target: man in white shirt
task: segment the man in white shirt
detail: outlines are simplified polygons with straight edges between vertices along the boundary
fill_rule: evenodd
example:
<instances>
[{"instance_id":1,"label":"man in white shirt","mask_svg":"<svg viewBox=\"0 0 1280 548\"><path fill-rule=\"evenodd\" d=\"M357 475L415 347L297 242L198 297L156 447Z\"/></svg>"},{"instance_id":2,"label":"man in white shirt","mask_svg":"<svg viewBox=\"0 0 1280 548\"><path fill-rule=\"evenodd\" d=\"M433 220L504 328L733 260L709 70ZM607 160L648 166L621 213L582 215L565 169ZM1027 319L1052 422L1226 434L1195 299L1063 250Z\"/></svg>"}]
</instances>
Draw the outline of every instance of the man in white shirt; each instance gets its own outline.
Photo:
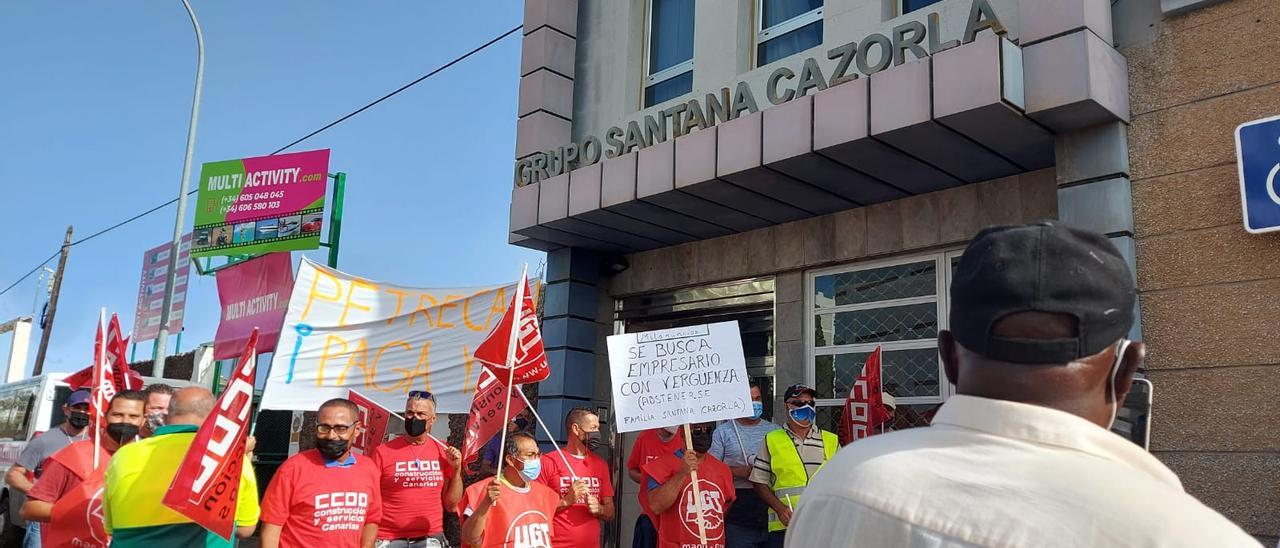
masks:
<instances>
[{"instance_id":1,"label":"man in white shirt","mask_svg":"<svg viewBox=\"0 0 1280 548\"><path fill-rule=\"evenodd\" d=\"M1124 339L1132 326L1135 295L1133 279L1122 257L1103 235L1052 223L986 229L971 241L953 275L950 330L939 333L939 349L948 378L959 393L944 404L930 426L865 438L842 449L813 480L794 516L786 540L787 547L904 546L920 547L1259 546L1238 527L1185 492L1176 475L1144 450L1107 430L1146 352L1142 343Z\"/></svg>"}]
</instances>

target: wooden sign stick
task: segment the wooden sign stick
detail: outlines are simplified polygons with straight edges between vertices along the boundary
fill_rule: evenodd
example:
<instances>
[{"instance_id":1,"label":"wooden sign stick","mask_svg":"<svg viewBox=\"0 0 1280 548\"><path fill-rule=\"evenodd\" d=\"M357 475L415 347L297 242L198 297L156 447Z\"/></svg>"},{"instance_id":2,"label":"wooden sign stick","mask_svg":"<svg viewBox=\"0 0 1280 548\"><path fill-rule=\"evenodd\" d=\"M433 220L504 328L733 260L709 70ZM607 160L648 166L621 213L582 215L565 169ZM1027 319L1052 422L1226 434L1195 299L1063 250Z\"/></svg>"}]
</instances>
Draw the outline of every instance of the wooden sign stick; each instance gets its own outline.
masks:
<instances>
[{"instance_id":1,"label":"wooden sign stick","mask_svg":"<svg viewBox=\"0 0 1280 548\"><path fill-rule=\"evenodd\" d=\"M704 507L699 482L697 470L691 470L691 479L697 512L699 537L701 544L705 545L707 541L704 516ZM690 453L694 453L690 428L690 424L686 423L683 428L686 447L686 451Z\"/></svg>"}]
</instances>

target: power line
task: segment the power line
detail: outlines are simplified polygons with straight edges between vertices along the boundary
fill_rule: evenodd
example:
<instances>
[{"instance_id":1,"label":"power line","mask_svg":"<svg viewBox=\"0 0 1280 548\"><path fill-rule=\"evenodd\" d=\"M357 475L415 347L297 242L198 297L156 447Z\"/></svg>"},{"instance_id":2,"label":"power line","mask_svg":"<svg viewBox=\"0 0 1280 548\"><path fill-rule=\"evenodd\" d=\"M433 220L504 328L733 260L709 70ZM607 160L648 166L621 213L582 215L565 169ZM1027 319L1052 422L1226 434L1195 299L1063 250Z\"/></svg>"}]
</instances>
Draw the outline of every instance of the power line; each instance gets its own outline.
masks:
<instances>
[{"instance_id":1,"label":"power line","mask_svg":"<svg viewBox=\"0 0 1280 548\"><path fill-rule=\"evenodd\" d=\"M431 77L445 70L504 39L523 28L522 24L513 28L464 54L387 94L272 152L268 155L275 155L307 140L347 120ZM179 199L175 198L73 242L69 246L71 247L81 244L133 222L176 203ZM11 290L44 266L62 251L60 249L0 292L0 297ZM188 196L198 193L197 189L189 192Z\"/></svg>"}]
</instances>

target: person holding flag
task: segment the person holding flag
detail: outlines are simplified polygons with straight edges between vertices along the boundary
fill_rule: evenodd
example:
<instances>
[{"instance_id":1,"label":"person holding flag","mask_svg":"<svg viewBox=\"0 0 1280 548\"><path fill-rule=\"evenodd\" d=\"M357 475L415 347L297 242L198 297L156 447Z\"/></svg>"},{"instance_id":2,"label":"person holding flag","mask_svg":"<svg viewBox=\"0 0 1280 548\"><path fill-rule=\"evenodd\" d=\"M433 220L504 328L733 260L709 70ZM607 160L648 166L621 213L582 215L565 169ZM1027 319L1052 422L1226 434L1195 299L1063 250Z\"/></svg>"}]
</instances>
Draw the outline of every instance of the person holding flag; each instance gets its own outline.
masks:
<instances>
[{"instance_id":1,"label":"person holding flag","mask_svg":"<svg viewBox=\"0 0 1280 548\"><path fill-rule=\"evenodd\" d=\"M770 508L769 517L770 544L777 548L782 547L787 527L801 494L813 476L835 453L839 446L838 435L820 429L814 423L816 416L814 389L798 383L785 390L784 400L788 414L788 420L785 428L767 434L755 458L750 479L757 494Z\"/></svg>"},{"instance_id":2,"label":"person holding flag","mask_svg":"<svg viewBox=\"0 0 1280 548\"><path fill-rule=\"evenodd\" d=\"M576 493L560 497L552 489L537 481L540 475L542 462L539 447L531 435L517 432L506 438L503 465L499 477L478 482L467 488L460 516L463 521L461 537L464 546L487 548L492 547L517 546L532 548L549 548L551 544L551 532L552 518L559 507L576 503Z\"/></svg>"},{"instance_id":3,"label":"person holding flag","mask_svg":"<svg viewBox=\"0 0 1280 548\"><path fill-rule=\"evenodd\" d=\"M409 392L404 411L404 434L389 442L375 446L370 456L380 472L383 507L382 518L378 524L376 547L381 548L439 548L448 545L444 533L444 511L454 512L463 495L462 456L457 449L440 444L429 433L436 420L435 399L430 392L415 390Z\"/></svg>"},{"instance_id":4,"label":"person holding flag","mask_svg":"<svg viewBox=\"0 0 1280 548\"><path fill-rule=\"evenodd\" d=\"M116 395L109 404L104 430L90 434L102 437L97 443L89 439L74 442L51 456L44 467L43 473L29 492L27 500L20 509L20 516L29 522L49 523L49 527L42 531L41 541L51 546L61 546L75 543L73 539L82 539L78 545L85 546L93 537L101 537L100 545L106 546L106 537L100 518L94 523L84 518L94 515L86 511L96 492L102 485L107 462L120 447L134 441L145 420L144 411L145 396L140 391L125 391ZM93 455L96 444L101 450L99 465L95 470Z\"/></svg>"},{"instance_id":5,"label":"person holding flag","mask_svg":"<svg viewBox=\"0 0 1280 548\"><path fill-rule=\"evenodd\" d=\"M5 477L6 482L11 489L21 493L29 493L33 486L33 478L37 480L42 477L44 465L49 457L75 442L83 438L91 421L89 412L90 394L89 390L75 390L68 398L61 408L66 420L27 443L17 460L8 470ZM26 533L28 540L24 547L40 548L40 523L36 521L29 521Z\"/></svg>"},{"instance_id":6,"label":"person holding flag","mask_svg":"<svg viewBox=\"0 0 1280 548\"><path fill-rule=\"evenodd\" d=\"M681 548L687 546L696 546L710 548L725 548L725 517L735 499L732 475L728 466L709 454L716 425L712 422L688 425L692 451L681 450L674 455L666 455L646 463L643 467L649 490L649 503L652 511L657 517L658 548ZM696 476L698 488L692 487ZM705 533L705 542L699 537Z\"/></svg>"},{"instance_id":7,"label":"person holding flag","mask_svg":"<svg viewBox=\"0 0 1280 548\"><path fill-rule=\"evenodd\" d=\"M357 405L348 399L334 398L323 403L316 414L316 448L298 453L285 461L271 480L263 500L261 548L373 548L378 533L378 524L383 516L379 471L373 459L353 452L351 442L363 429Z\"/></svg>"},{"instance_id":8,"label":"person holding flag","mask_svg":"<svg viewBox=\"0 0 1280 548\"><path fill-rule=\"evenodd\" d=\"M123 447L116 452L107 468L106 485L102 506L106 531L112 535L112 548L155 548L165 546L231 547L235 543L209 531L189 517L170 508L162 503L170 486L170 479L174 478L193 444L199 427L218 405L209 389L197 387L179 389L171 398L166 425L161 427L150 437ZM259 517L258 490L256 476L247 459L243 461L234 513L235 537L246 538L253 534Z\"/></svg>"},{"instance_id":9,"label":"person holding flag","mask_svg":"<svg viewBox=\"0 0 1280 548\"><path fill-rule=\"evenodd\" d=\"M601 522L614 520L615 512L612 498L614 494L609 467L606 461L594 453L602 445L599 418L594 411L584 407L578 407L570 410L565 419L566 448L542 456L541 473L537 480L561 494L561 507L556 511L553 522L552 545L556 548L590 548L600 546ZM572 492L573 500L568 498Z\"/></svg>"}]
</instances>

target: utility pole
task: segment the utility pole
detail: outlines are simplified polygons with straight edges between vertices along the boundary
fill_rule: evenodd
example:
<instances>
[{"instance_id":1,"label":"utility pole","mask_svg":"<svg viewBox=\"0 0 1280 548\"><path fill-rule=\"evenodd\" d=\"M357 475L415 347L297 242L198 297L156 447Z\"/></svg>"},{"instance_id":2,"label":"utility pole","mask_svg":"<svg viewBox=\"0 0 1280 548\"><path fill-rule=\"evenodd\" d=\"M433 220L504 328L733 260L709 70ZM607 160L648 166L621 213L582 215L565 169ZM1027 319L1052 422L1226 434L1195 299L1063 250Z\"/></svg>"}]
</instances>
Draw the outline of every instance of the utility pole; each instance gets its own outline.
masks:
<instances>
[{"instance_id":1,"label":"utility pole","mask_svg":"<svg viewBox=\"0 0 1280 548\"><path fill-rule=\"evenodd\" d=\"M193 26L197 44L197 68L194 93L189 125L175 224L167 272L159 329L153 352L153 376L163 379L166 353L165 348L169 332L170 310L172 305L177 265L184 228L185 214L190 173L198 118L205 61L205 47L201 28L189 0L182 0Z\"/></svg>"},{"instance_id":2,"label":"utility pole","mask_svg":"<svg viewBox=\"0 0 1280 548\"><path fill-rule=\"evenodd\" d=\"M53 283L48 303L48 311L44 322L41 326L42 333L34 366L32 376L41 375L53 324L64 273L73 235L73 227L69 225L66 232L57 269L54 274Z\"/></svg>"}]
</instances>

